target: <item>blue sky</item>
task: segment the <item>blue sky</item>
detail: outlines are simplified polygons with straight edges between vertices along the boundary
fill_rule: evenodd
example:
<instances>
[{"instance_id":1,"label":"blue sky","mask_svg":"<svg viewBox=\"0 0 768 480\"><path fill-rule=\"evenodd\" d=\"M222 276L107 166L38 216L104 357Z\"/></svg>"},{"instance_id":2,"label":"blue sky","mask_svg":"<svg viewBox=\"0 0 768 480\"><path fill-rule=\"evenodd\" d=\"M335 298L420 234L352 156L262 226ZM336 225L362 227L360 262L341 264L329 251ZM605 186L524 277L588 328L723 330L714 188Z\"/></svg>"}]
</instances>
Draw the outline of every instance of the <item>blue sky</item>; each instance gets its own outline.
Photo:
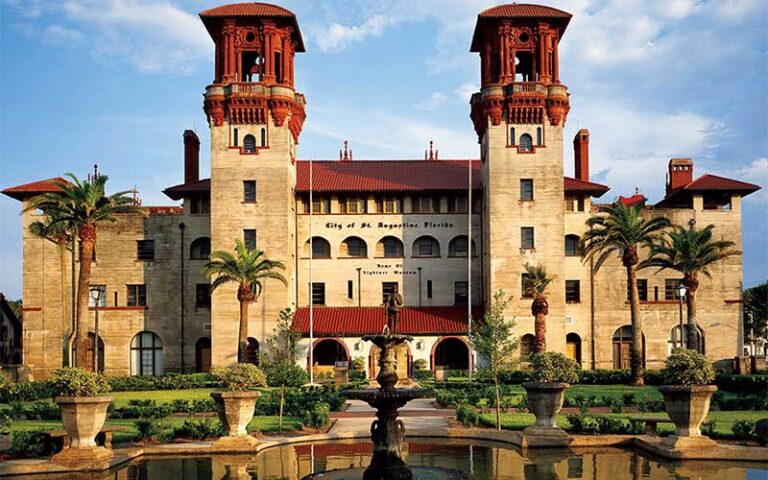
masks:
<instances>
[{"instance_id":1,"label":"blue sky","mask_svg":"<svg viewBox=\"0 0 768 480\"><path fill-rule=\"evenodd\" d=\"M139 188L144 204L172 204L160 191L182 180L182 131L194 128L202 139L202 175L208 175L208 132L201 106L204 87L213 79L212 44L196 13L221 2L166 0L0 0L0 189L72 171L83 176L97 162L114 189ZM604 199L631 193L636 186L654 202L663 195L666 162L677 155L695 158L695 176L710 172L768 186L768 132L766 82L768 71L768 5L762 0L565 0L540 2L575 14L561 44L561 78L572 94L566 133L565 173L573 172L570 140L579 128L590 128L592 178L613 187ZM459 0L370 0L288 1L279 3L297 13L308 52L297 57L296 87L308 97L307 117L299 148L299 158L336 158L344 138L349 140L356 158L420 158L432 139L443 158L478 158L478 147L469 116L468 97L479 85L478 58L468 50L477 13L498 2ZM768 278L768 187L744 201L744 285L751 286ZM0 289L13 299L21 295L21 234L18 201L0 197Z\"/></svg>"}]
</instances>

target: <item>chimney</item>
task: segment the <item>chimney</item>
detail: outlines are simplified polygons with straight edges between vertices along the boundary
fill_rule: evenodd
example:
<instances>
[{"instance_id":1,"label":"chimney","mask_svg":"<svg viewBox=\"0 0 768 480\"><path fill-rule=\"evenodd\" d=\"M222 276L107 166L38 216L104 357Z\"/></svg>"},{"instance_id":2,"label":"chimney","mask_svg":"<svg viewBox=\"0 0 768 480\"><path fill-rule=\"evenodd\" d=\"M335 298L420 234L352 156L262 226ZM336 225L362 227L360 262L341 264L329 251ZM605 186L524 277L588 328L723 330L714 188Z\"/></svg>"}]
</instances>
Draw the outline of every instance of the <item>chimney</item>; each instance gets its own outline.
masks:
<instances>
[{"instance_id":1,"label":"chimney","mask_svg":"<svg viewBox=\"0 0 768 480\"><path fill-rule=\"evenodd\" d=\"M185 130L183 135L184 141L184 183L189 183L199 181L199 156L200 142L196 133L191 130Z\"/></svg>"},{"instance_id":2,"label":"chimney","mask_svg":"<svg viewBox=\"0 0 768 480\"><path fill-rule=\"evenodd\" d=\"M689 184L693 181L693 162L691 158L674 158L669 161L668 168L668 172L666 190L666 197L683 187Z\"/></svg>"},{"instance_id":3,"label":"chimney","mask_svg":"<svg viewBox=\"0 0 768 480\"><path fill-rule=\"evenodd\" d=\"M586 129L580 129L574 138L573 142L574 146L575 178L585 181L589 181L589 131Z\"/></svg>"}]
</instances>

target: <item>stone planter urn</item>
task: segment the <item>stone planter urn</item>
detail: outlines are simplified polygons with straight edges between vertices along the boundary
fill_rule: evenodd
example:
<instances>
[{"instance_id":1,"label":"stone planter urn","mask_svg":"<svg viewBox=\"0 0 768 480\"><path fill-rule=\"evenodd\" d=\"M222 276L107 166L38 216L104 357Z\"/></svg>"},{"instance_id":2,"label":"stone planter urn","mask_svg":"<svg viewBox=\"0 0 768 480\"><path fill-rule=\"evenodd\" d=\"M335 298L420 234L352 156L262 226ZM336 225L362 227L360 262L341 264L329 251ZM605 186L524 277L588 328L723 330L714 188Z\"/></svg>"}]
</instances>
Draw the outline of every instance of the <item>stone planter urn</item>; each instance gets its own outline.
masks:
<instances>
[{"instance_id":1,"label":"stone planter urn","mask_svg":"<svg viewBox=\"0 0 768 480\"><path fill-rule=\"evenodd\" d=\"M550 382L544 383L534 382L522 383L527 393L528 408L536 417L535 424L526 428L523 433L529 437L542 437L534 442L536 446L561 446L567 439L567 433L556 425L556 417L562 407L564 399L564 393L569 387L568 383Z\"/></svg>"},{"instance_id":2,"label":"stone planter urn","mask_svg":"<svg viewBox=\"0 0 768 480\"><path fill-rule=\"evenodd\" d=\"M675 435L669 437L664 440L665 444L673 447L702 446L716 444L712 440L701 434L700 426L708 414L712 396L717 391L717 387L713 385L673 386L668 385L657 387L664 397L666 412L675 425L676 429Z\"/></svg>"},{"instance_id":3,"label":"stone planter urn","mask_svg":"<svg viewBox=\"0 0 768 480\"><path fill-rule=\"evenodd\" d=\"M238 450L251 448L259 442L247 433L246 428L253 417L256 403L261 393L257 391L228 391L217 393L210 393L216 405L218 417L227 432L227 436L222 437L213 444L212 448L216 450Z\"/></svg>"},{"instance_id":4,"label":"stone planter urn","mask_svg":"<svg viewBox=\"0 0 768 480\"><path fill-rule=\"evenodd\" d=\"M52 460L61 463L90 463L110 459L113 455L112 450L96 445L95 438L102 428L105 422L108 408L113 398L105 396L82 397L68 396L60 396L53 399L60 409L63 426L70 438L69 447L65 447L61 452L53 456Z\"/></svg>"}]
</instances>

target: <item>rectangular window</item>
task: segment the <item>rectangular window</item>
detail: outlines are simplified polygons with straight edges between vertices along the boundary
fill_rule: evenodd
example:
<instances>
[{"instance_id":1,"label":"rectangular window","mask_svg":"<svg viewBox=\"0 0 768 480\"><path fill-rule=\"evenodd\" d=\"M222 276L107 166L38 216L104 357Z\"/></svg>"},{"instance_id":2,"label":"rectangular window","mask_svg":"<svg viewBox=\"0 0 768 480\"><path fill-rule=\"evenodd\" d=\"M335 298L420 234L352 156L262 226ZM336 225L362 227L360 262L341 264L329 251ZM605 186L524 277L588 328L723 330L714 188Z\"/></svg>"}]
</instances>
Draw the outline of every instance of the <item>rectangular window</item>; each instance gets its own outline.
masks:
<instances>
[{"instance_id":1,"label":"rectangular window","mask_svg":"<svg viewBox=\"0 0 768 480\"><path fill-rule=\"evenodd\" d=\"M127 285L127 306L146 306L146 285L142 284L138 284L134 285Z\"/></svg>"},{"instance_id":2,"label":"rectangular window","mask_svg":"<svg viewBox=\"0 0 768 480\"><path fill-rule=\"evenodd\" d=\"M521 227L521 249L526 250L531 250L535 248L534 237L534 227Z\"/></svg>"},{"instance_id":3,"label":"rectangular window","mask_svg":"<svg viewBox=\"0 0 768 480\"><path fill-rule=\"evenodd\" d=\"M448 199L448 213L467 213L467 196L449 196Z\"/></svg>"},{"instance_id":4,"label":"rectangular window","mask_svg":"<svg viewBox=\"0 0 768 480\"><path fill-rule=\"evenodd\" d=\"M316 283L312 282L312 305L325 305L325 283Z\"/></svg>"},{"instance_id":5,"label":"rectangular window","mask_svg":"<svg viewBox=\"0 0 768 480\"><path fill-rule=\"evenodd\" d=\"M665 279L665 300L669 301L670 300L677 300L678 298L677 291L677 287L682 283L682 279Z\"/></svg>"},{"instance_id":6,"label":"rectangular window","mask_svg":"<svg viewBox=\"0 0 768 480\"><path fill-rule=\"evenodd\" d=\"M641 301L648 301L648 279L637 279L637 283L639 299ZM630 298L630 287L629 280L627 280L627 302Z\"/></svg>"},{"instance_id":7,"label":"rectangular window","mask_svg":"<svg viewBox=\"0 0 768 480\"><path fill-rule=\"evenodd\" d=\"M252 250L256 248L257 244L256 229L243 229L243 243L247 249Z\"/></svg>"},{"instance_id":8,"label":"rectangular window","mask_svg":"<svg viewBox=\"0 0 768 480\"><path fill-rule=\"evenodd\" d=\"M454 303L457 305L466 305L468 300L468 281L458 281L454 283Z\"/></svg>"},{"instance_id":9,"label":"rectangular window","mask_svg":"<svg viewBox=\"0 0 768 480\"><path fill-rule=\"evenodd\" d=\"M521 274L521 293L522 291L521 297L524 298L531 298L533 297L532 293L528 290L527 285L528 280L530 276L528 273L525 273Z\"/></svg>"},{"instance_id":10,"label":"rectangular window","mask_svg":"<svg viewBox=\"0 0 768 480\"><path fill-rule=\"evenodd\" d=\"M351 280L350 279L347 283L347 293L348 299L353 299L353 281Z\"/></svg>"},{"instance_id":11,"label":"rectangular window","mask_svg":"<svg viewBox=\"0 0 768 480\"><path fill-rule=\"evenodd\" d=\"M525 201L531 201L534 199L533 184L533 179L520 179L520 200Z\"/></svg>"},{"instance_id":12,"label":"rectangular window","mask_svg":"<svg viewBox=\"0 0 768 480\"><path fill-rule=\"evenodd\" d=\"M428 238L424 238L419 241L418 248L419 256L434 256L433 242Z\"/></svg>"},{"instance_id":13,"label":"rectangular window","mask_svg":"<svg viewBox=\"0 0 768 480\"><path fill-rule=\"evenodd\" d=\"M137 260L154 260L155 256L155 244L154 240L138 240L137 243Z\"/></svg>"},{"instance_id":14,"label":"rectangular window","mask_svg":"<svg viewBox=\"0 0 768 480\"><path fill-rule=\"evenodd\" d=\"M210 214L210 202L209 198L190 198L191 214Z\"/></svg>"},{"instance_id":15,"label":"rectangular window","mask_svg":"<svg viewBox=\"0 0 768 480\"><path fill-rule=\"evenodd\" d=\"M331 212L331 205L330 198L326 198L315 196L313 196L312 205L312 213L319 214L327 214Z\"/></svg>"},{"instance_id":16,"label":"rectangular window","mask_svg":"<svg viewBox=\"0 0 768 480\"><path fill-rule=\"evenodd\" d=\"M566 280L565 285L565 296L566 302L572 303L576 302L580 302L580 280Z\"/></svg>"},{"instance_id":17,"label":"rectangular window","mask_svg":"<svg viewBox=\"0 0 768 480\"><path fill-rule=\"evenodd\" d=\"M386 303L388 296L396 291L398 286L398 282L382 282L382 303Z\"/></svg>"},{"instance_id":18,"label":"rectangular window","mask_svg":"<svg viewBox=\"0 0 768 480\"><path fill-rule=\"evenodd\" d=\"M584 212L585 208L585 200L583 196L579 196L581 197L577 197L576 204L576 210L579 212Z\"/></svg>"},{"instance_id":19,"label":"rectangular window","mask_svg":"<svg viewBox=\"0 0 768 480\"><path fill-rule=\"evenodd\" d=\"M243 181L243 203L256 203L256 181L252 180Z\"/></svg>"},{"instance_id":20,"label":"rectangular window","mask_svg":"<svg viewBox=\"0 0 768 480\"><path fill-rule=\"evenodd\" d=\"M571 196L566 196L564 201L565 205L565 211L568 212L573 212L575 209L574 205L575 203L575 198Z\"/></svg>"},{"instance_id":21,"label":"rectangular window","mask_svg":"<svg viewBox=\"0 0 768 480\"><path fill-rule=\"evenodd\" d=\"M427 280L427 297L428 299L432 299L433 297L433 281L431 280Z\"/></svg>"},{"instance_id":22,"label":"rectangular window","mask_svg":"<svg viewBox=\"0 0 768 480\"><path fill-rule=\"evenodd\" d=\"M210 307L211 303L210 284L205 283L201 284L196 284L195 301L195 307Z\"/></svg>"},{"instance_id":23,"label":"rectangular window","mask_svg":"<svg viewBox=\"0 0 768 480\"><path fill-rule=\"evenodd\" d=\"M92 284L88 293L88 303L89 307L95 307L97 303L97 300L93 298L96 296L98 291L98 306L101 307L106 307L107 301L106 285Z\"/></svg>"}]
</instances>

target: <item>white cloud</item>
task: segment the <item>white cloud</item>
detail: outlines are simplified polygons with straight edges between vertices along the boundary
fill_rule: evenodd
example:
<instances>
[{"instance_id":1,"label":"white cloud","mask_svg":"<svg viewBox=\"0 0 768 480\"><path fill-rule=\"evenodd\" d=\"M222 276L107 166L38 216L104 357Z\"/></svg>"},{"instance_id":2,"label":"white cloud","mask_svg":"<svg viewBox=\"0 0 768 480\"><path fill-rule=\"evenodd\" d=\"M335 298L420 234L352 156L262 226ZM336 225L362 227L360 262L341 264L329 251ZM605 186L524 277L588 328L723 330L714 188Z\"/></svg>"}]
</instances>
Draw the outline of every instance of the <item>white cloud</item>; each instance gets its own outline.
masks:
<instances>
[{"instance_id":1,"label":"white cloud","mask_svg":"<svg viewBox=\"0 0 768 480\"><path fill-rule=\"evenodd\" d=\"M454 94L455 93L462 103L468 103L470 100L472 95L480 90L479 84L471 83L467 82L460 85L454 90Z\"/></svg>"},{"instance_id":2,"label":"white cloud","mask_svg":"<svg viewBox=\"0 0 768 480\"><path fill-rule=\"evenodd\" d=\"M328 27L312 29L313 37L320 50L326 52L338 52L353 44L363 42L367 37L374 36L380 36L384 31L386 27L395 23L393 19L384 15L377 14L370 17L359 25L353 26L346 26L336 22L332 22Z\"/></svg>"},{"instance_id":3,"label":"white cloud","mask_svg":"<svg viewBox=\"0 0 768 480\"><path fill-rule=\"evenodd\" d=\"M53 24L55 25L50 25L44 29L44 37L45 41L54 44L71 45L79 43L83 37L82 33L79 30L68 28L64 26Z\"/></svg>"},{"instance_id":4,"label":"white cloud","mask_svg":"<svg viewBox=\"0 0 768 480\"><path fill-rule=\"evenodd\" d=\"M733 176L737 179L756 184L763 188L757 192L749 196L749 200L756 200L762 203L768 203L768 157L761 157L756 159L750 164L737 170ZM723 175L728 177L730 172L726 172Z\"/></svg>"},{"instance_id":5,"label":"white cloud","mask_svg":"<svg viewBox=\"0 0 768 480\"><path fill-rule=\"evenodd\" d=\"M438 109L447 103L449 99L445 94L438 92L432 92L428 98L422 101L415 104L414 107L419 110L434 110Z\"/></svg>"}]
</instances>

